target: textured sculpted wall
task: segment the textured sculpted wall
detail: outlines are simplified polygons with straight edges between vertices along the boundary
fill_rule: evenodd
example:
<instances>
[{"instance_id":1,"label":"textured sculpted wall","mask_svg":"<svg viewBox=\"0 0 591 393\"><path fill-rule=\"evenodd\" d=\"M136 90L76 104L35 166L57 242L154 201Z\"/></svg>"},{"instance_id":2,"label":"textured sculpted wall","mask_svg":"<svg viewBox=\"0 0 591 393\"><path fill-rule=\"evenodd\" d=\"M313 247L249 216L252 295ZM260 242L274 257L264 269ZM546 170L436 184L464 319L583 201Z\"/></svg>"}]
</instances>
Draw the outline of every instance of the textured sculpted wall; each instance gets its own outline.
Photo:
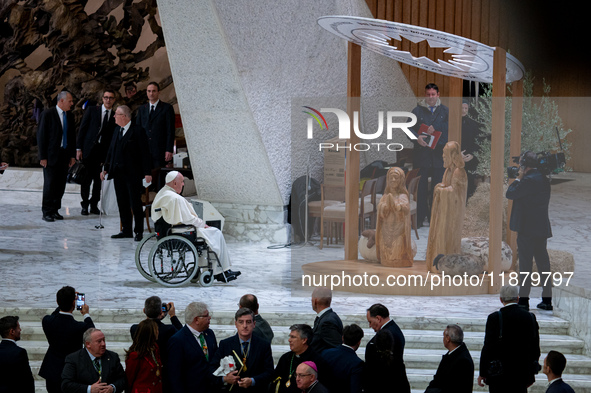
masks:
<instances>
[{"instance_id":1,"label":"textured sculpted wall","mask_svg":"<svg viewBox=\"0 0 591 393\"><path fill-rule=\"evenodd\" d=\"M123 84L147 81L150 77L150 69L143 66L164 44L163 34L156 17L157 13L156 2L152 0L140 0L135 2L120 0L1 0L0 5L0 77L6 81L3 101L0 111L0 144L1 160L20 166L37 166L36 133L36 119L41 109L55 104L54 99L59 90L66 89L74 94L76 105L75 114L79 120L82 114L81 105L88 100L97 101L102 90L107 87L119 92ZM153 33L150 43L139 48L138 43L146 27ZM145 94L140 90L132 104L145 99ZM162 89L172 83L172 77L164 78Z\"/></svg>"}]
</instances>

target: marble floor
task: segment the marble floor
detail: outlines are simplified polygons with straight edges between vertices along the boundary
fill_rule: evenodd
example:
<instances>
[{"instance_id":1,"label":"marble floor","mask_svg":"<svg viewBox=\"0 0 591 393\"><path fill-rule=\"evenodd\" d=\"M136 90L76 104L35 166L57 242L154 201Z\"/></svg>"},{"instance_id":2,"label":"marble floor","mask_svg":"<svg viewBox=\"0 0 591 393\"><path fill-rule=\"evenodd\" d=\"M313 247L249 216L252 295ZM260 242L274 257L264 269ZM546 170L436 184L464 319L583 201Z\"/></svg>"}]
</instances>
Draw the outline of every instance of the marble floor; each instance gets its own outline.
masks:
<instances>
[{"instance_id":1,"label":"marble floor","mask_svg":"<svg viewBox=\"0 0 591 393\"><path fill-rule=\"evenodd\" d=\"M165 301L174 301L180 311L191 301L205 301L212 311L234 311L239 297L245 293L255 293L259 298L262 313L300 312L312 314L308 291L297 290L299 285L299 265L304 262L343 259L343 246L329 246L319 251L316 242L289 248L267 243L228 243L234 267L242 272L242 277L228 284L217 283L207 289L194 285L181 288L166 288L146 280L137 271L134 261L134 254L137 244L131 239L114 240L109 237L119 230L119 217L102 216L103 229L95 229L100 220L98 216L81 216L79 205L80 197L75 188L69 188L64 198L61 212L66 218L60 222L48 223L41 220L41 187L19 187L0 177L0 307L55 307L55 291L64 285L71 285L84 294L91 309L140 309L146 297L157 294ZM590 225L587 212L591 210L591 174L569 173L557 177L552 189L551 214L554 236L549 240L548 248L571 251L575 256L575 273L570 283L589 290L591 286L591 245L589 241ZM387 305L395 316L482 318L500 306L497 295L485 295L469 297L425 297L368 295L339 292L334 294L333 307L341 314L364 314L366 308L373 303L381 302ZM419 230L417 259L424 258L429 228L425 227ZM554 319L552 312L534 310L541 319ZM532 297L540 296L540 291L534 288Z\"/></svg>"}]
</instances>

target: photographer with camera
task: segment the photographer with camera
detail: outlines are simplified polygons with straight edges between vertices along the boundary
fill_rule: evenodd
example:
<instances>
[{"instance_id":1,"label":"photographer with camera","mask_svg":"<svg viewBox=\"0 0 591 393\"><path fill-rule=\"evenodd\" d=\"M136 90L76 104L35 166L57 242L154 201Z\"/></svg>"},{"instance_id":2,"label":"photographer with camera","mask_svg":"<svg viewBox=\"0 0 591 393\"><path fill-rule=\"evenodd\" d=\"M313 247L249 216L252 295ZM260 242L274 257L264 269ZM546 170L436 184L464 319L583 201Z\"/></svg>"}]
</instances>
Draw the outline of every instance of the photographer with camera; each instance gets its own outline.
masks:
<instances>
[{"instance_id":1,"label":"photographer with camera","mask_svg":"<svg viewBox=\"0 0 591 393\"><path fill-rule=\"evenodd\" d=\"M517 232L517 243L521 284L519 294L519 305L529 311L529 296L531 288L531 275L534 258L543 284L542 301L537 307L544 310L552 310L552 280L544 279L551 272L549 257L547 250L547 239L552 236L548 213L551 190L549 179L538 168L538 158L536 153L527 150L519 159L519 169L515 181L509 185L505 197L513 201L510 219L510 230ZM526 278L524 273L529 273Z\"/></svg>"},{"instance_id":2,"label":"photographer with camera","mask_svg":"<svg viewBox=\"0 0 591 393\"><path fill-rule=\"evenodd\" d=\"M158 326L158 334L157 343L159 348L161 360L163 365L167 365L168 354L167 350L168 344L168 340L179 330L183 327L175 312L175 307L173 302L165 303L157 296L151 296L145 300L145 303L143 311L148 318L154 320ZM132 339L133 339L138 328L138 323L131 326L130 331ZM164 324L162 321L167 315L170 317L171 324ZM168 381L164 377L165 391L167 390ZM164 369L163 373L166 373L166 369Z\"/></svg>"}]
</instances>

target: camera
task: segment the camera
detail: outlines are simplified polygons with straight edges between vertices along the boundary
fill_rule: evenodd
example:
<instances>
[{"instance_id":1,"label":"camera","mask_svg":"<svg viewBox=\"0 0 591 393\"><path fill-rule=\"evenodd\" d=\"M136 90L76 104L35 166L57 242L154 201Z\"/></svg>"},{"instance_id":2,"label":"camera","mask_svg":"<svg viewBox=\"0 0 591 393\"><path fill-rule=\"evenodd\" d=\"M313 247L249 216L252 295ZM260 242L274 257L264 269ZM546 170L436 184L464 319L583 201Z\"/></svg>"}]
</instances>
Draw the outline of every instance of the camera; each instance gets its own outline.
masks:
<instances>
[{"instance_id":1,"label":"camera","mask_svg":"<svg viewBox=\"0 0 591 393\"><path fill-rule=\"evenodd\" d=\"M512 162L517 164L520 166L511 166L507 168L507 175L509 179L514 179L518 177L520 167L527 167L536 168L544 175L556 174L564 171L564 169L566 162L564 153L560 153L540 152L535 154L536 157L534 161L529 157L524 156L529 152L524 152L520 157L512 157Z\"/></svg>"},{"instance_id":2,"label":"camera","mask_svg":"<svg viewBox=\"0 0 591 393\"><path fill-rule=\"evenodd\" d=\"M162 311L165 317L167 315L168 311L169 307L168 309L168 304L166 303L162 303Z\"/></svg>"}]
</instances>

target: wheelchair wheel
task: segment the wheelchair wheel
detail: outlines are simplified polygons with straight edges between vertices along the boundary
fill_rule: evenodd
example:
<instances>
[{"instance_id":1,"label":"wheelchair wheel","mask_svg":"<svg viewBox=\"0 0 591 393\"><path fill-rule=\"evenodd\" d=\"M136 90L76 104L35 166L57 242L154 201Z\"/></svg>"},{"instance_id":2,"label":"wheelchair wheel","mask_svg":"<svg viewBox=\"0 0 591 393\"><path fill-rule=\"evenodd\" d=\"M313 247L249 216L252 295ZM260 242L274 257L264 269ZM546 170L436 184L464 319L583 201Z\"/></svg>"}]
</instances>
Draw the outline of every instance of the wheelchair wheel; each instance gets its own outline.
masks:
<instances>
[{"instance_id":1,"label":"wheelchair wheel","mask_svg":"<svg viewBox=\"0 0 591 393\"><path fill-rule=\"evenodd\" d=\"M148 264L150 252L152 248L157 242L156 233L150 233L141 240L136 249L135 256L135 260L136 266L140 274L145 278L153 282L157 281L151 276Z\"/></svg>"},{"instance_id":2,"label":"wheelchair wheel","mask_svg":"<svg viewBox=\"0 0 591 393\"><path fill-rule=\"evenodd\" d=\"M208 287L213 285L214 278L213 277L213 272L210 270L206 270L202 269L200 274L199 277L199 284L203 287Z\"/></svg>"},{"instance_id":3,"label":"wheelchair wheel","mask_svg":"<svg viewBox=\"0 0 591 393\"><path fill-rule=\"evenodd\" d=\"M197 251L192 242L181 236L173 235L161 239L153 246L150 252L148 266L152 277L159 283L168 287L178 287L188 284L198 272L198 256Z\"/></svg>"}]
</instances>

